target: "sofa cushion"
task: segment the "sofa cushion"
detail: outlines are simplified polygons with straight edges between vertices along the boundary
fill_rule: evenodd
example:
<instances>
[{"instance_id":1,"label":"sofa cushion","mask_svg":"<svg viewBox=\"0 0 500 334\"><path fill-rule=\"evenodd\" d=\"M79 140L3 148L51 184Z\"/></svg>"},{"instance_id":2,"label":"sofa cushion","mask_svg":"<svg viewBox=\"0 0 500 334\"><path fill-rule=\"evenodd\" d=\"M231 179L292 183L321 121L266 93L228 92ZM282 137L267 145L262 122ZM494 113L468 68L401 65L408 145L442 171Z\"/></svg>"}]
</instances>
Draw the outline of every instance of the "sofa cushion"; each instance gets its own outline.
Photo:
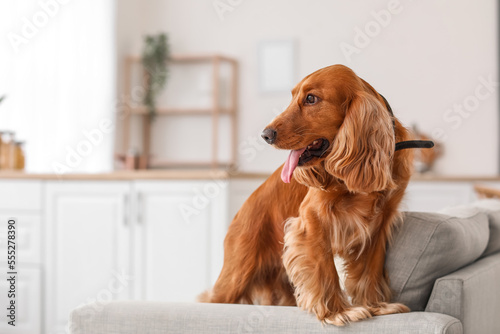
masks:
<instances>
[{"instance_id":1,"label":"sofa cushion","mask_svg":"<svg viewBox=\"0 0 500 334\"><path fill-rule=\"evenodd\" d=\"M444 314L425 312L417 312L379 316L342 327L321 324L313 314L309 314L296 307L193 303L173 303L134 301L118 301L109 303L95 303L82 306L72 311L69 326L71 334L136 334L140 333L157 334L230 334L241 333L266 334L270 333L277 334L371 334L378 333L391 334L412 333L463 334L462 325L459 320Z\"/></svg>"},{"instance_id":2,"label":"sofa cushion","mask_svg":"<svg viewBox=\"0 0 500 334\"><path fill-rule=\"evenodd\" d=\"M500 200L496 199L484 199L467 205L446 208L440 211L442 213L454 216L465 215L472 210L475 212L482 212L488 215L490 234L488 243L482 257L484 257L500 251Z\"/></svg>"},{"instance_id":3,"label":"sofa cushion","mask_svg":"<svg viewBox=\"0 0 500 334\"><path fill-rule=\"evenodd\" d=\"M474 203L474 206L480 210L488 215L489 220L489 224L490 234L488 243L486 249L483 254L483 257L487 256L500 251L500 200L490 199L488 200L484 200Z\"/></svg>"},{"instance_id":4,"label":"sofa cushion","mask_svg":"<svg viewBox=\"0 0 500 334\"><path fill-rule=\"evenodd\" d=\"M393 300L405 304L413 311L419 311L424 310L432 290L435 280L473 262L480 257L486 247L489 235L488 218L485 213L477 213L467 218L454 217L433 213L427 213L405 212L403 222L394 232L392 244L388 249L386 260L386 268L388 272L393 293Z\"/></svg>"}]
</instances>

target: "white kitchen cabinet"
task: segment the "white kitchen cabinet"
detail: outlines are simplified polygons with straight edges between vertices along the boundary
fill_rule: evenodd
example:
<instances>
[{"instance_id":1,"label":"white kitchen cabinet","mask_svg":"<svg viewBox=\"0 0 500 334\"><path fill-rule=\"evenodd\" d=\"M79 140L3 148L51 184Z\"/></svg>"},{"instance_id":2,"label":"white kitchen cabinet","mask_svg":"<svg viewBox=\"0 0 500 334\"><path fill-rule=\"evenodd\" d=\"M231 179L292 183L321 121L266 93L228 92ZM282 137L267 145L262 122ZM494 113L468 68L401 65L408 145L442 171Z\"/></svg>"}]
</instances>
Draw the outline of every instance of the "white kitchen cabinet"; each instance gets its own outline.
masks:
<instances>
[{"instance_id":1,"label":"white kitchen cabinet","mask_svg":"<svg viewBox=\"0 0 500 334\"><path fill-rule=\"evenodd\" d=\"M411 181L407 188L406 193L401 205L401 210L406 211L436 212L447 207L460 205L469 203L475 199L475 195L473 185L468 182L457 182Z\"/></svg>"},{"instance_id":2,"label":"white kitchen cabinet","mask_svg":"<svg viewBox=\"0 0 500 334\"><path fill-rule=\"evenodd\" d=\"M138 278L136 286L136 294L139 299L182 302L195 301L196 296L214 283L222 267L223 253L223 239L225 235L227 222L227 181L200 180L202 181L134 181L134 194L137 204L134 232L134 276Z\"/></svg>"},{"instance_id":3,"label":"white kitchen cabinet","mask_svg":"<svg viewBox=\"0 0 500 334\"><path fill-rule=\"evenodd\" d=\"M46 310L46 333L64 333L70 310L84 303L96 300L102 302L120 299L141 299L165 301L194 301L196 296L213 283L222 266L223 250L227 211L226 181L138 181L48 182L45 191L46 250L45 263L47 280L45 306Z\"/></svg>"},{"instance_id":4,"label":"white kitchen cabinet","mask_svg":"<svg viewBox=\"0 0 500 334\"><path fill-rule=\"evenodd\" d=\"M426 181L417 181L413 180L408 185L405 196L401 204L400 209L404 211L436 212L446 207L459 205L469 203L477 198L473 188L473 182ZM230 181L229 218L232 219L245 201L266 179L264 178L253 178L249 179L235 179ZM496 182L483 182L482 184L500 189L500 183Z\"/></svg>"},{"instance_id":5,"label":"white kitchen cabinet","mask_svg":"<svg viewBox=\"0 0 500 334\"><path fill-rule=\"evenodd\" d=\"M16 211L9 213L0 212L0 263L6 263L5 251L7 248L7 221L11 218L15 218L16 222L16 260L21 265L37 265L41 263L41 259L40 255L41 251L41 219L40 214L32 213L21 213L21 211Z\"/></svg>"},{"instance_id":6,"label":"white kitchen cabinet","mask_svg":"<svg viewBox=\"0 0 500 334\"><path fill-rule=\"evenodd\" d=\"M131 298L130 263L129 227L128 214L130 195L130 183L111 181L80 181L66 182L52 181L46 183L45 196L45 255L44 262L46 270L46 289L44 305L47 313L45 321L46 333L64 333L71 310L82 304L93 301L104 302L112 300Z\"/></svg>"},{"instance_id":7,"label":"white kitchen cabinet","mask_svg":"<svg viewBox=\"0 0 500 334\"><path fill-rule=\"evenodd\" d=\"M22 212L24 213L29 212L34 212L38 213L42 208L42 197L43 181L39 180L0 180L0 211L13 213Z\"/></svg>"},{"instance_id":8,"label":"white kitchen cabinet","mask_svg":"<svg viewBox=\"0 0 500 334\"><path fill-rule=\"evenodd\" d=\"M15 333L22 333L37 334L42 333L41 325L43 316L41 300L42 295L41 248L42 239L41 232L42 220L41 216L43 183L39 180L0 180L0 274L2 278L0 282L0 306L2 310L2 321L0 321L0 333L6 334ZM7 266L7 222L11 217L16 219L16 252L15 256L17 277L15 298L16 308L16 327L7 324L6 309L11 300L7 295L10 286L6 280Z\"/></svg>"},{"instance_id":9,"label":"white kitchen cabinet","mask_svg":"<svg viewBox=\"0 0 500 334\"><path fill-rule=\"evenodd\" d=\"M24 266L20 267L18 270L15 298L16 302L16 316L15 327L7 324L9 320L6 316L7 312L6 308L9 304L10 300L6 292L9 290L9 284L6 279L7 266L0 263L0 268L2 275L0 282L0 303L2 311L2 319L0 322L0 333L5 334L11 333L16 334L32 334L41 333L41 319L42 315L41 302L41 269L37 266L32 268Z\"/></svg>"},{"instance_id":10,"label":"white kitchen cabinet","mask_svg":"<svg viewBox=\"0 0 500 334\"><path fill-rule=\"evenodd\" d=\"M196 296L215 282L223 264L223 242L228 225L245 200L266 179L252 177L227 180L126 180L120 181L98 180L67 181L49 180L0 180L0 223L11 217L17 218L17 237L19 266L17 327L13 328L0 321L0 334L20 333L41 334L66 333L69 311L81 304L92 301L102 302L120 299L141 299L161 301L194 301ZM469 180L460 181L412 180L402 206L402 210L419 211L436 211L448 206L466 204L476 199L473 186L477 181ZM5 239L6 233L5 224L0 224L0 275L6 274ZM6 304L6 280L0 280L0 307ZM478 184L500 189L500 181L488 180Z\"/></svg>"}]
</instances>

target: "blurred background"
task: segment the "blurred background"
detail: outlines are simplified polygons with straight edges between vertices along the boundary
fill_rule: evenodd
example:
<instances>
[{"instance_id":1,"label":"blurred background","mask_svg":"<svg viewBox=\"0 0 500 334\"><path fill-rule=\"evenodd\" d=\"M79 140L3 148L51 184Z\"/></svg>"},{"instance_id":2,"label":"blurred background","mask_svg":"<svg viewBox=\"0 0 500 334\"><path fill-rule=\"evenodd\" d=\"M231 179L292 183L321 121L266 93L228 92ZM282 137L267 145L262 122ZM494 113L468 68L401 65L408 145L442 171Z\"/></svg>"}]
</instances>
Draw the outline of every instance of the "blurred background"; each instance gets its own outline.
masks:
<instances>
[{"instance_id":1,"label":"blurred background","mask_svg":"<svg viewBox=\"0 0 500 334\"><path fill-rule=\"evenodd\" d=\"M111 121L111 130L76 167L68 166L69 172L94 172L111 171L116 167L114 152L141 151L140 143L134 144L133 138L141 136L140 120L132 120L131 143L123 148L123 117L119 117L129 96L140 102L142 94L140 81L133 81L127 88L126 81L131 74L126 69L126 57L140 56L145 48L145 35L167 34L170 54L198 56L223 55L237 61L239 68L237 82L224 82L239 93L237 112L236 162L241 171L271 173L287 155L266 146L258 136L266 124L289 104L291 87L307 74L330 64L345 64L370 83L389 100L397 116L409 127L413 125L443 145L442 154L433 169L443 175L496 175L498 171L498 101L497 2L492 0L475 3L468 1L362 1L352 2L330 1L246 1L242 0L186 1L54 1L4 1L2 5L0 71L0 94L7 96L0 106L0 129L15 131L17 139L25 141L26 169L33 172L55 172L59 163L64 165L68 155L85 137L84 132L98 128L103 118ZM151 137L152 154L174 160L175 154L181 154L180 161L209 157L210 146L204 147L212 139L210 118L187 116L183 119L166 115L153 122ZM157 105L202 106L206 101L211 106L212 75L210 63L193 65L171 62L166 86ZM228 158L230 122L220 117L220 161ZM247 150L253 138L259 141L258 152L255 156ZM176 140L181 137L186 147L175 153Z\"/></svg>"},{"instance_id":2,"label":"blurred background","mask_svg":"<svg viewBox=\"0 0 500 334\"><path fill-rule=\"evenodd\" d=\"M0 220L17 219L19 269L18 326L14 329L1 320L0 333L68 333L68 312L83 303L125 299L194 301L197 294L213 285L222 266L223 238L232 218L246 198L285 160L288 152L275 150L260 138L261 131L290 102L292 87L309 73L332 64L346 64L388 99L396 116L420 138L431 138L439 145L432 151L417 151L416 173L411 182L402 209L416 211L436 211L446 206L469 203L480 195L478 186L499 189L498 2L493 0L374 0L368 1L300 0L140 0L2 0L0 10ZM7 228L0 224L0 272L7 273L5 256ZM0 281L0 308L8 304L6 281Z\"/></svg>"}]
</instances>

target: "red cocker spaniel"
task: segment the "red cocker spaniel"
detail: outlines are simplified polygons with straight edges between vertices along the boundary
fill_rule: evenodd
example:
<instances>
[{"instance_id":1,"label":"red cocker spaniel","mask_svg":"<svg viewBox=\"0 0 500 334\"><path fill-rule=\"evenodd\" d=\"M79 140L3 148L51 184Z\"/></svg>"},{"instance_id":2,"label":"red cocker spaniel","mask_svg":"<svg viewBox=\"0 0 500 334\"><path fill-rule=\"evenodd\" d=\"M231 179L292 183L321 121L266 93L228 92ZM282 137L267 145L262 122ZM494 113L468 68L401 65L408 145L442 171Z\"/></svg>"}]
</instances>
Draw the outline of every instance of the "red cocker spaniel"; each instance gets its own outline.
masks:
<instances>
[{"instance_id":1,"label":"red cocker spaniel","mask_svg":"<svg viewBox=\"0 0 500 334\"><path fill-rule=\"evenodd\" d=\"M398 303L391 303L391 292L384 266L386 250L394 226L398 220L398 208L410 178L412 166L411 152L400 148L423 147L409 143L409 133L393 115L389 105L379 93L350 69L341 65L334 65L317 71L304 78L292 91L292 100L288 108L268 125L261 136L276 148L290 150L289 156L285 163L251 195L234 218L226 236L223 269L214 287L200 296L200 301L216 303L256 303L270 305L296 305L315 314L323 322L341 325L373 316L410 311L407 307ZM345 265L345 286L341 285L338 271L334 262L335 257L341 258Z\"/></svg>"}]
</instances>

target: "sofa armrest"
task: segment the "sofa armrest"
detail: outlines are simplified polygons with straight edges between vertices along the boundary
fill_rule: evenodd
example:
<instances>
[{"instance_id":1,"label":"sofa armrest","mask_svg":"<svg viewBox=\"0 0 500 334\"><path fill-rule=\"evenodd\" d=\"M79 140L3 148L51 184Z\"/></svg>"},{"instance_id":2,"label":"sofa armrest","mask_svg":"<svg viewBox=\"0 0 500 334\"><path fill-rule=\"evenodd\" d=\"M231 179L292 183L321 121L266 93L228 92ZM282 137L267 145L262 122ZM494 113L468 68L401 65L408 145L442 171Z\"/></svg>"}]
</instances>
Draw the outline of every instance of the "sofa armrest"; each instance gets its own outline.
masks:
<instances>
[{"instance_id":1,"label":"sofa armrest","mask_svg":"<svg viewBox=\"0 0 500 334\"><path fill-rule=\"evenodd\" d=\"M472 333L476 334L497 332L500 327L500 252L489 256L478 261L453 273L436 280L434 287L425 311L447 314L460 320L463 325L464 333Z\"/></svg>"},{"instance_id":2,"label":"sofa armrest","mask_svg":"<svg viewBox=\"0 0 500 334\"><path fill-rule=\"evenodd\" d=\"M343 327L337 327L330 325L323 325L312 315L293 307L214 304L187 304L127 301L129 302L113 302L105 305L91 304L75 309L70 315L70 329L72 334L107 334L148 333L152 334L167 333L280 333L286 334L301 333L432 333L462 334L462 326L458 320L447 315L423 312L382 316L366 320Z\"/></svg>"}]
</instances>

